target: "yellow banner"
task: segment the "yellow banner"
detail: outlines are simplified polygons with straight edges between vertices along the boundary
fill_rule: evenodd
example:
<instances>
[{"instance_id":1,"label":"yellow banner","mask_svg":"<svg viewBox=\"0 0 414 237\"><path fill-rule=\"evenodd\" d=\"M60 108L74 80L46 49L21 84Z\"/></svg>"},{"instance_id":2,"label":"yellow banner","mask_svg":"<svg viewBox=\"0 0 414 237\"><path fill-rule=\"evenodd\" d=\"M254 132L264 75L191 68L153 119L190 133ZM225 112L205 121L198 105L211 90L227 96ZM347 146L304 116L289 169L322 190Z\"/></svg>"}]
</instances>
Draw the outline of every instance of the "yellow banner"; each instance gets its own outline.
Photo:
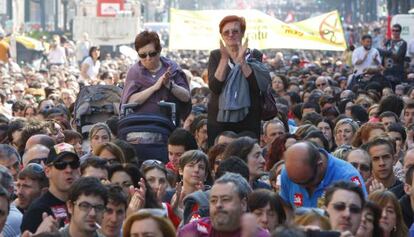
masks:
<instances>
[{"instance_id":1,"label":"yellow banner","mask_svg":"<svg viewBox=\"0 0 414 237\"><path fill-rule=\"evenodd\" d=\"M236 15L245 17L247 25L245 36L249 38L249 47L260 49L298 49L321 50L344 51L346 48L342 27L339 19L339 14L335 11L297 23L287 24L257 10L214 10L192 11L171 9L169 49L176 49L201 50L211 50L219 47L219 23L221 19L228 15Z\"/></svg>"}]
</instances>

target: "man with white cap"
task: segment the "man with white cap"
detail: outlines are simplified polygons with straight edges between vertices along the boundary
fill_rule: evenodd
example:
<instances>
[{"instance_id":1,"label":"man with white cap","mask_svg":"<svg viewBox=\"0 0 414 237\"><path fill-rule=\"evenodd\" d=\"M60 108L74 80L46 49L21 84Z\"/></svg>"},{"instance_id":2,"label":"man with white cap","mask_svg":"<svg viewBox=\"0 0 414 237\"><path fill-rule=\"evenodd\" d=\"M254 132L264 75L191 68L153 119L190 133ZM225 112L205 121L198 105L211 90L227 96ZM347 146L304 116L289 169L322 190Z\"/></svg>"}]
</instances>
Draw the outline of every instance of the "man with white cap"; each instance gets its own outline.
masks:
<instances>
[{"instance_id":1,"label":"man with white cap","mask_svg":"<svg viewBox=\"0 0 414 237\"><path fill-rule=\"evenodd\" d=\"M80 176L80 163L79 158L72 145L65 143L60 143L51 148L51 149L45 163L45 173L49 181L49 190L38 199L32 203L24 215L21 227L22 232L28 230L34 234L40 224L47 212L48 218L52 218L57 221L60 227L62 227L69 222L69 217L65 202L67 201L70 187Z\"/></svg>"}]
</instances>

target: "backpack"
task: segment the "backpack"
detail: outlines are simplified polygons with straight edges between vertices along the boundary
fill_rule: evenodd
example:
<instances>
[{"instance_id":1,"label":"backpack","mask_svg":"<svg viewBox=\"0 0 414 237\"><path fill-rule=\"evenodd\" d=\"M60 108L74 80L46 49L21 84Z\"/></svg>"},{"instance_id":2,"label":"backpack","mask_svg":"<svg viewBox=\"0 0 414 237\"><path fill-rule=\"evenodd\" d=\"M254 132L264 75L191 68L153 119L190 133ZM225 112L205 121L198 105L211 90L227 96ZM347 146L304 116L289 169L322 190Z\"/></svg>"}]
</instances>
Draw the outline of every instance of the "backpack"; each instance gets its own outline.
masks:
<instances>
[{"instance_id":1,"label":"backpack","mask_svg":"<svg viewBox=\"0 0 414 237\"><path fill-rule=\"evenodd\" d=\"M119 106L121 97L122 89L118 87L110 85L94 85L92 86L86 86L81 89L77 98L75 102L74 109L74 119L76 124L77 130L86 137L92 125L99 122L104 122L114 115L119 115Z\"/></svg>"},{"instance_id":2,"label":"backpack","mask_svg":"<svg viewBox=\"0 0 414 237\"><path fill-rule=\"evenodd\" d=\"M204 217L208 217L209 215L209 192L211 191L201 191L201 190L192 193L185 197L183 201L184 203L184 209L183 218L181 223L181 227L191 222L199 219Z\"/></svg>"}]
</instances>

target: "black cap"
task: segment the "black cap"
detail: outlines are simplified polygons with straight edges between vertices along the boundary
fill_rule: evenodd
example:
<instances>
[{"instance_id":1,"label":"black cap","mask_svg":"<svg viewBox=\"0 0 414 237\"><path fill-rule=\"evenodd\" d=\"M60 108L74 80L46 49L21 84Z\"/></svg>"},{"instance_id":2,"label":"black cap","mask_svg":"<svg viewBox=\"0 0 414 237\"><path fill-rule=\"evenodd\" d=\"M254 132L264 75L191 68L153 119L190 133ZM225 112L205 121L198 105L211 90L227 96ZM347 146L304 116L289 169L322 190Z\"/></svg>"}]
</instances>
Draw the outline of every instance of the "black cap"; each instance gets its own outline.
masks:
<instances>
[{"instance_id":1,"label":"black cap","mask_svg":"<svg viewBox=\"0 0 414 237\"><path fill-rule=\"evenodd\" d=\"M75 151L74 147L70 144L66 143L59 143L51 148L48 156L46 162L46 164L51 164L55 162L59 161L67 157L72 157L76 159L77 160L79 160L79 158Z\"/></svg>"}]
</instances>

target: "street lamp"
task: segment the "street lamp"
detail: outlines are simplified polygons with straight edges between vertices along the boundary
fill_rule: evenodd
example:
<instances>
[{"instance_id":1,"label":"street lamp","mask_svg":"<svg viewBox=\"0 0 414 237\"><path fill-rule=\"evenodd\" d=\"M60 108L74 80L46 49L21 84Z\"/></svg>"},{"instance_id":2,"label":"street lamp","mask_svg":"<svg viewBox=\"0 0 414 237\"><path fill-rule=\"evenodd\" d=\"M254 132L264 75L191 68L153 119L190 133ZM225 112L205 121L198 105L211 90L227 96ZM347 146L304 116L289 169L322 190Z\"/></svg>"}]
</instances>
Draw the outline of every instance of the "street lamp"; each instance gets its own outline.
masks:
<instances>
[{"instance_id":1,"label":"street lamp","mask_svg":"<svg viewBox=\"0 0 414 237\"><path fill-rule=\"evenodd\" d=\"M68 9L67 8L69 0L61 0L61 1L63 5L63 31L66 32L67 30L67 13Z\"/></svg>"}]
</instances>

